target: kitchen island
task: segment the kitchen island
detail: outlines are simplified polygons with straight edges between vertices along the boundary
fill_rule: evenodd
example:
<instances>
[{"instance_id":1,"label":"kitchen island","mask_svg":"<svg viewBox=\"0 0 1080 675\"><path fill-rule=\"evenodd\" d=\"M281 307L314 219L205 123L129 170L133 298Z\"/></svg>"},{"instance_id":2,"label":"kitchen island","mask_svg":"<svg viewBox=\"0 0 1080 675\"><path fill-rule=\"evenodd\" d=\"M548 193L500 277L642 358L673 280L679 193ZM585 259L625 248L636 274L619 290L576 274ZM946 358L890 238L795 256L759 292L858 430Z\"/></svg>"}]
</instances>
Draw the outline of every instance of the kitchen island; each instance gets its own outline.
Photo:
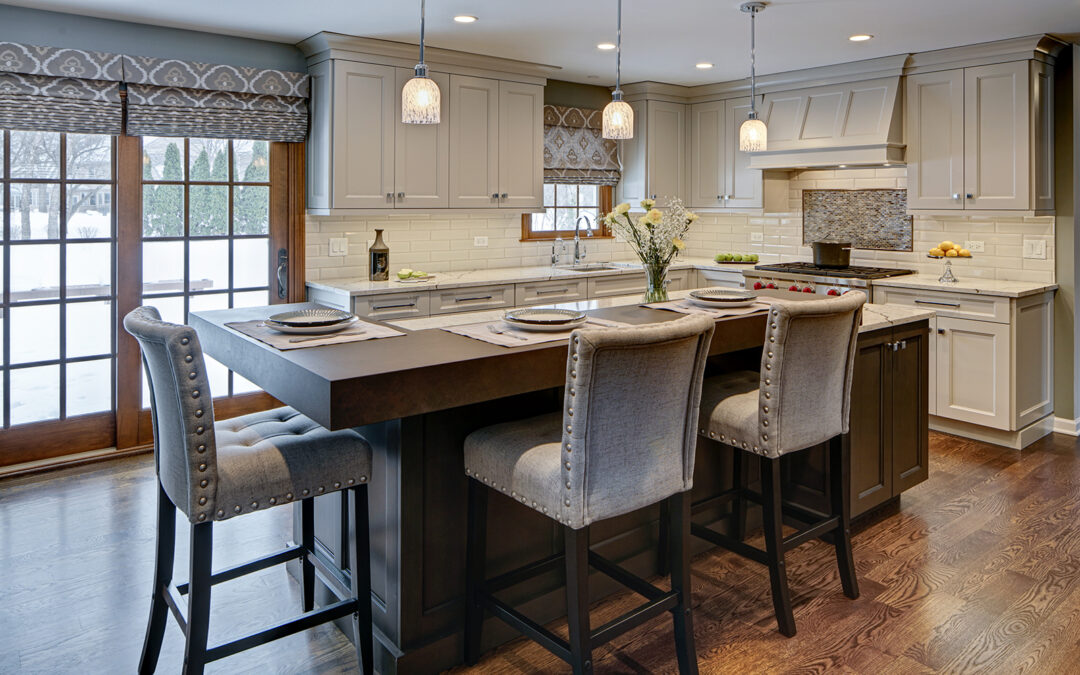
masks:
<instances>
[{"instance_id":1,"label":"kitchen island","mask_svg":"<svg viewBox=\"0 0 1080 675\"><path fill-rule=\"evenodd\" d=\"M376 664L382 673L434 673L462 662L466 486L461 447L465 436L480 426L560 410L567 349L564 341L510 349L439 330L442 325L483 320L475 313L396 322L405 336L282 352L224 327L225 322L259 319L291 306L197 312L190 318L207 353L329 429L357 428L373 446L374 460L369 495L371 511L373 615L377 629ZM900 492L926 478L927 320L933 313L904 307L866 306L856 367L850 432L853 515L898 498ZM555 553L562 541L551 521L504 496L494 493L489 526L488 568L494 575ZM593 528L593 549L639 574L650 575L657 565L657 506L601 523ZM765 326L765 314L720 318L710 350L710 372L758 367ZM542 624L564 614L561 575L543 576L510 590L508 599ZM812 508L826 498L827 479L821 453L816 448L790 458L784 476L795 499ZM349 568L340 494L317 498L316 535L319 552L340 569ZM730 485L730 450L703 440L699 446L694 495L702 500ZM588 301L586 307L594 316L636 324L673 320L680 314L637 306L638 296ZM485 630L486 648L514 637L508 628L493 620ZM699 522L723 525L724 506L698 515ZM618 589L600 577L589 583L595 598ZM774 291L767 295L804 300L803 294Z\"/></svg>"}]
</instances>

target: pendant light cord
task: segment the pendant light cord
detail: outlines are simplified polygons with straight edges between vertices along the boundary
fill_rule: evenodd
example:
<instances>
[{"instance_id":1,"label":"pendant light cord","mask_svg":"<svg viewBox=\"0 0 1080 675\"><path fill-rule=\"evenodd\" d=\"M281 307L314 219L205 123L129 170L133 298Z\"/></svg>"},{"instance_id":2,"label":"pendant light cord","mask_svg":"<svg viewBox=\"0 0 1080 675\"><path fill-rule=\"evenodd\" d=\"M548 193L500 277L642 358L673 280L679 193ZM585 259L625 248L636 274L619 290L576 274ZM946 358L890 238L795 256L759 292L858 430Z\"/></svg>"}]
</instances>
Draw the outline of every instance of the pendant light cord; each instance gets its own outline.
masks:
<instances>
[{"instance_id":1,"label":"pendant light cord","mask_svg":"<svg viewBox=\"0 0 1080 675\"><path fill-rule=\"evenodd\" d=\"M423 65L424 63L425 27L425 18L426 0L421 0L421 16L420 39L420 64Z\"/></svg>"},{"instance_id":2,"label":"pendant light cord","mask_svg":"<svg viewBox=\"0 0 1080 675\"><path fill-rule=\"evenodd\" d=\"M751 117L756 118L756 56L755 25L756 15L758 10L756 8L751 10L750 14L751 18Z\"/></svg>"},{"instance_id":3,"label":"pendant light cord","mask_svg":"<svg viewBox=\"0 0 1080 675\"><path fill-rule=\"evenodd\" d=\"M620 86L621 80L621 12L622 0L618 0L617 5L617 41L616 50L617 64L616 87L614 93L619 95L619 100L621 100L621 90Z\"/></svg>"}]
</instances>

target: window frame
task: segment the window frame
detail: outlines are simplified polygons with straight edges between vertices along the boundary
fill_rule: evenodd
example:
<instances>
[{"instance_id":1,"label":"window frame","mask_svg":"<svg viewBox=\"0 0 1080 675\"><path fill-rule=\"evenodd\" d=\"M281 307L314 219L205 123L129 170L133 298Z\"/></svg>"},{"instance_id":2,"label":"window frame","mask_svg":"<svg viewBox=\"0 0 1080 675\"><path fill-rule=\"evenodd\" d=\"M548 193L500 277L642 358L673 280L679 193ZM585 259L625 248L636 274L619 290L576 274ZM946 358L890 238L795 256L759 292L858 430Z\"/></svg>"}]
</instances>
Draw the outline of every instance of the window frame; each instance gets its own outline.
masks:
<instances>
[{"instance_id":1,"label":"window frame","mask_svg":"<svg viewBox=\"0 0 1080 675\"><path fill-rule=\"evenodd\" d=\"M599 198L598 211L600 216L594 224L593 238L614 238L608 225L603 221L602 217L613 209L614 193L613 185L597 185ZM534 216L539 216L545 214L522 213L521 237L520 241L553 241L558 238L567 238L573 236L573 230L533 231L532 226L532 220ZM562 185L570 183L547 183L554 185ZM545 210L549 207L544 205Z\"/></svg>"}]
</instances>

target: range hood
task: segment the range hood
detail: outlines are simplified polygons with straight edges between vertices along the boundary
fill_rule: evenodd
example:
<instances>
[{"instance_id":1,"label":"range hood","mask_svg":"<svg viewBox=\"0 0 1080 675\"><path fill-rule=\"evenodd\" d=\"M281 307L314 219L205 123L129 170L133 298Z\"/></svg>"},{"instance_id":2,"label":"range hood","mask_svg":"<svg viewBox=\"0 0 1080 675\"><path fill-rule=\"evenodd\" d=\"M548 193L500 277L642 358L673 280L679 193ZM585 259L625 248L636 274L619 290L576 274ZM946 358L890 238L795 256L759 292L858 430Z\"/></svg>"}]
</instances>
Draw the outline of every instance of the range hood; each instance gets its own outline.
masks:
<instances>
[{"instance_id":1,"label":"range hood","mask_svg":"<svg viewBox=\"0 0 1080 675\"><path fill-rule=\"evenodd\" d=\"M766 122L768 130L767 150L750 154L750 169L792 169L846 166L875 166L904 163L901 84L899 75L874 79L771 93L764 96L760 117Z\"/></svg>"}]
</instances>

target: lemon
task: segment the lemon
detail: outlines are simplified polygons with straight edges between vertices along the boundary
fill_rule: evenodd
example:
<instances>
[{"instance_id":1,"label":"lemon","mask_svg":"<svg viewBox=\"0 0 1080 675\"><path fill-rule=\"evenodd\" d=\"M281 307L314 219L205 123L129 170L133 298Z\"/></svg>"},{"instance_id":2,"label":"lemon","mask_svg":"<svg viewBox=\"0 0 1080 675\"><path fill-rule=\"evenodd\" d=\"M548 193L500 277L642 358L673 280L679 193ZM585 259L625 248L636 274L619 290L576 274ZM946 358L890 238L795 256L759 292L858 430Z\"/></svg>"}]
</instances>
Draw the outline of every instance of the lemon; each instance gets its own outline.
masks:
<instances>
[{"instance_id":1,"label":"lemon","mask_svg":"<svg viewBox=\"0 0 1080 675\"><path fill-rule=\"evenodd\" d=\"M939 257L946 255L942 249L936 247L929 250L929 255Z\"/></svg>"},{"instance_id":2,"label":"lemon","mask_svg":"<svg viewBox=\"0 0 1080 675\"><path fill-rule=\"evenodd\" d=\"M959 248L958 256L968 258L966 257L971 257L971 253L968 249L962 248L960 250Z\"/></svg>"},{"instance_id":3,"label":"lemon","mask_svg":"<svg viewBox=\"0 0 1080 675\"><path fill-rule=\"evenodd\" d=\"M954 248L946 251L945 252L946 257L958 257L958 250Z\"/></svg>"},{"instance_id":4,"label":"lemon","mask_svg":"<svg viewBox=\"0 0 1080 675\"><path fill-rule=\"evenodd\" d=\"M952 242L947 240L940 243L937 248L941 249L943 251L947 251L958 247Z\"/></svg>"}]
</instances>

